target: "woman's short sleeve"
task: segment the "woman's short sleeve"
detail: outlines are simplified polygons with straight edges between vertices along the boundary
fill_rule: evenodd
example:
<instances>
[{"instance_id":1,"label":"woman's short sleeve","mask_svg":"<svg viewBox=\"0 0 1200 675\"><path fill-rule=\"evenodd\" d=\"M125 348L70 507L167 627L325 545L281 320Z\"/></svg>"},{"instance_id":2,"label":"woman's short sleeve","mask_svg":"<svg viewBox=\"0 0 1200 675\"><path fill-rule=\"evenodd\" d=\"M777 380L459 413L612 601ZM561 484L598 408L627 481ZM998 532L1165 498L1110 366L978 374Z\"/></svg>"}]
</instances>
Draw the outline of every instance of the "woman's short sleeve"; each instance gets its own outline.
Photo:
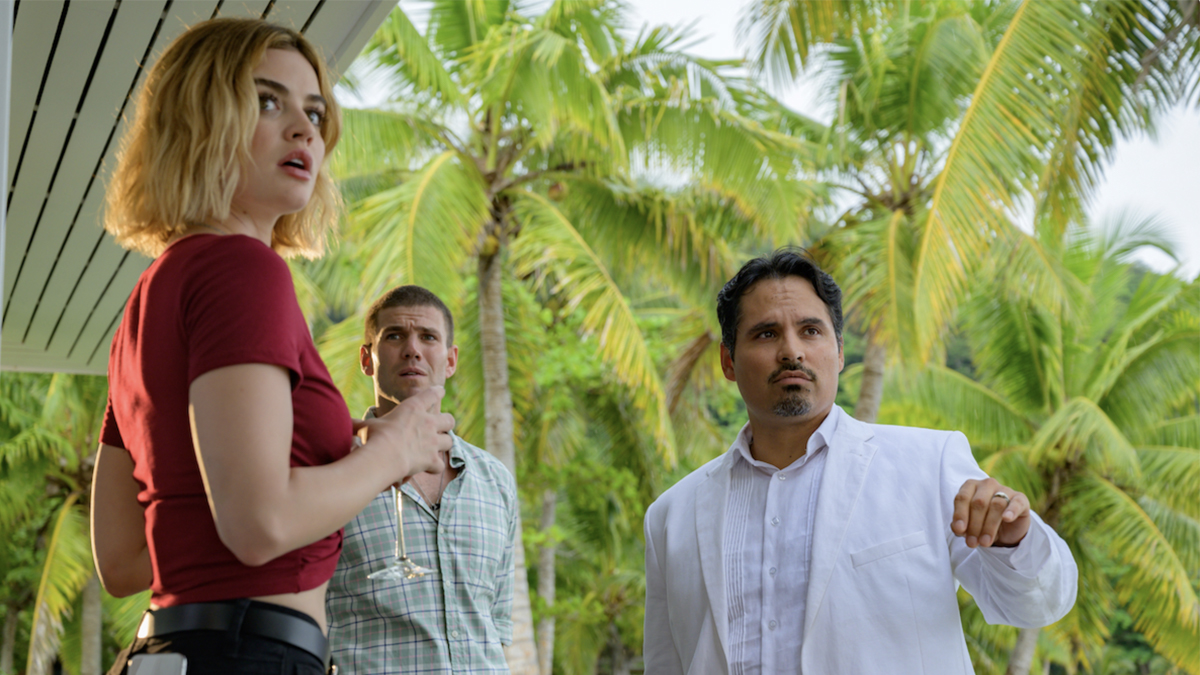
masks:
<instances>
[{"instance_id":1,"label":"woman's short sleeve","mask_svg":"<svg viewBox=\"0 0 1200 675\"><path fill-rule=\"evenodd\" d=\"M194 268L187 273L188 282L183 291L180 319L187 343L189 384L202 374L226 366L251 363L273 364L289 369L294 387L301 373L300 352L308 336L308 329L298 305L289 268L280 256L264 244L250 237L234 237L218 250L220 255L204 255L190 261Z\"/></svg>"}]
</instances>

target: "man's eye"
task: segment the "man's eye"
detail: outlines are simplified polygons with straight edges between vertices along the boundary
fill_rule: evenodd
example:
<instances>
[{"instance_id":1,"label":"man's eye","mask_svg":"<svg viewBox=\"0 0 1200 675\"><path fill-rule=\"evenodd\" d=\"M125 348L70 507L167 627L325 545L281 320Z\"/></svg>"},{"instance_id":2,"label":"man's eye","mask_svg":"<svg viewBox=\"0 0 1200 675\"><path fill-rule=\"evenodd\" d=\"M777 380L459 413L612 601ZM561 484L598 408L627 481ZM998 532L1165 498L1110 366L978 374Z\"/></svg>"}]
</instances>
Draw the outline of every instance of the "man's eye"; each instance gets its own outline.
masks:
<instances>
[{"instance_id":1,"label":"man's eye","mask_svg":"<svg viewBox=\"0 0 1200 675\"><path fill-rule=\"evenodd\" d=\"M758 337L763 338L769 338L774 337L775 333L769 330L759 333Z\"/></svg>"}]
</instances>

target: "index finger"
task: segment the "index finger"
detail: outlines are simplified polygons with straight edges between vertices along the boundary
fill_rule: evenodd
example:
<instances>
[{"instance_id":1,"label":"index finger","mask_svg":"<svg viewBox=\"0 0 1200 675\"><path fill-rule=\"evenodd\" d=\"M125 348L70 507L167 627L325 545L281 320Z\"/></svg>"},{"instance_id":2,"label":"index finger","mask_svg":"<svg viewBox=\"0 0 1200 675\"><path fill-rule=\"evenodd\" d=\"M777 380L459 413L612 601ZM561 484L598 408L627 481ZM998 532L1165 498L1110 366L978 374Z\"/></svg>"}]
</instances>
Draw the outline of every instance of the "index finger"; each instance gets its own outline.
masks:
<instances>
[{"instance_id":1,"label":"index finger","mask_svg":"<svg viewBox=\"0 0 1200 675\"><path fill-rule=\"evenodd\" d=\"M954 498L954 508L952 518L952 531L956 534L960 535L965 534L969 520L970 509L971 501L977 491L978 481L968 480L962 486Z\"/></svg>"}]
</instances>

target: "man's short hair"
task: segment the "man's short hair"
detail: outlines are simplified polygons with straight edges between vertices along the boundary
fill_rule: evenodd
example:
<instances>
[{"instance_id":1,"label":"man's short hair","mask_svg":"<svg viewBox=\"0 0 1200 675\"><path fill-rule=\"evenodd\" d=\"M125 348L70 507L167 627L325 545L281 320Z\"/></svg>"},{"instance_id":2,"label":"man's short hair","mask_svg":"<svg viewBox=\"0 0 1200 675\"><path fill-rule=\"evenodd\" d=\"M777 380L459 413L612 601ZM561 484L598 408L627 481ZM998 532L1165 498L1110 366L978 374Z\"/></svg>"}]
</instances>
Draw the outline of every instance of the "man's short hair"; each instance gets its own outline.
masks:
<instances>
[{"instance_id":1,"label":"man's short hair","mask_svg":"<svg viewBox=\"0 0 1200 675\"><path fill-rule=\"evenodd\" d=\"M769 257L758 257L747 262L726 284L717 295L717 313L722 335L722 341L732 357L734 352L738 323L741 317L740 300L755 284L765 279L782 279L793 275L809 280L817 295L827 307L839 346L842 342L843 317L841 303L841 290L835 281L803 249L786 247L777 250Z\"/></svg>"},{"instance_id":2,"label":"man's short hair","mask_svg":"<svg viewBox=\"0 0 1200 675\"><path fill-rule=\"evenodd\" d=\"M375 301L369 309L365 318L364 342L368 347L372 346L376 335L379 329L378 318L379 313L385 309L396 307L434 307L440 310L444 317L447 331L446 342L447 346L454 345L454 324L452 314L446 305L438 296L427 289L416 285L403 285L392 289Z\"/></svg>"}]
</instances>

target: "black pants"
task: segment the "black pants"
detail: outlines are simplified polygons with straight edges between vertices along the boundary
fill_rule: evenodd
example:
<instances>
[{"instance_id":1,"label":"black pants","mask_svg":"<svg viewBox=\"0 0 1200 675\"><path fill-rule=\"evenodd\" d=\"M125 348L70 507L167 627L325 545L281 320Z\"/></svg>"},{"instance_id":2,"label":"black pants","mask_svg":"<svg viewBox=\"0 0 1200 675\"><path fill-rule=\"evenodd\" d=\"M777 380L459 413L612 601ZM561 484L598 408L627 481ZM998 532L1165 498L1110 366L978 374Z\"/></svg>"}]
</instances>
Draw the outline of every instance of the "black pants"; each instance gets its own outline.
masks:
<instances>
[{"instance_id":1,"label":"black pants","mask_svg":"<svg viewBox=\"0 0 1200 675\"><path fill-rule=\"evenodd\" d=\"M127 671L128 660L138 654L178 653L187 657L187 675L324 675L326 671L321 660L303 649L267 638L230 629L225 631L205 630L182 631L153 637L135 638L131 646L119 655L108 675L124 675ZM256 605L300 617L316 625L315 621L305 613L276 605L247 600L229 601L238 604L244 609Z\"/></svg>"}]
</instances>

